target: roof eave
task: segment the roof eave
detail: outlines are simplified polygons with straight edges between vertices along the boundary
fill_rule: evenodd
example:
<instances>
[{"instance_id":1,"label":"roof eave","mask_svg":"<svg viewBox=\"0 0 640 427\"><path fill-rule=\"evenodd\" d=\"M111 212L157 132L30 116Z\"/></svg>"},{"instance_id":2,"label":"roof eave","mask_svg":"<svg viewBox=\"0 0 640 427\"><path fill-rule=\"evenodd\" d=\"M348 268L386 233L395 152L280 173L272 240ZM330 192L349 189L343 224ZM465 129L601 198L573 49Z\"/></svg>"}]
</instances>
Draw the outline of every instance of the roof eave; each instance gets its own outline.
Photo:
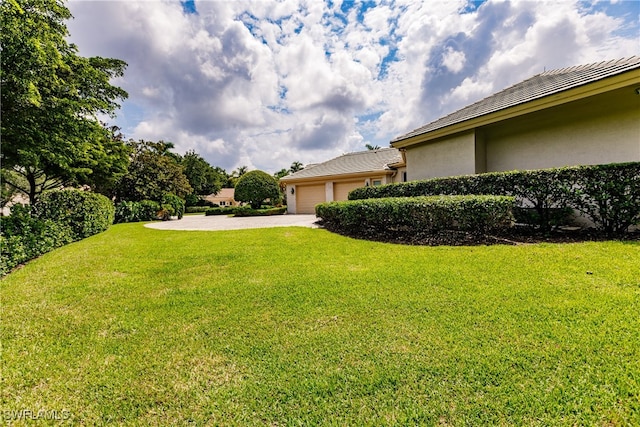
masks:
<instances>
[{"instance_id":1,"label":"roof eave","mask_svg":"<svg viewBox=\"0 0 640 427\"><path fill-rule=\"evenodd\" d=\"M636 84L640 84L640 69L633 70L590 83L526 102L447 126L403 139L397 139L390 142L393 148L401 149L455 134L472 130L476 128L560 105Z\"/></svg>"},{"instance_id":2,"label":"roof eave","mask_svg":"<svg viewBox=\"0 0 640 427\"><path fill-rule=\"evenodd\" d=\"M335 180L340 180L352 178L364 178L369 177L373 175L391 175L396 171L393 169L382 169L380 170L375 170L352 173L337 174L329 175L324 175L305 177L294 178L284 177L279 180L286 184L297 184L301 182L309 182L326 181L330 179Z\"/></svg>"}]
</instances>

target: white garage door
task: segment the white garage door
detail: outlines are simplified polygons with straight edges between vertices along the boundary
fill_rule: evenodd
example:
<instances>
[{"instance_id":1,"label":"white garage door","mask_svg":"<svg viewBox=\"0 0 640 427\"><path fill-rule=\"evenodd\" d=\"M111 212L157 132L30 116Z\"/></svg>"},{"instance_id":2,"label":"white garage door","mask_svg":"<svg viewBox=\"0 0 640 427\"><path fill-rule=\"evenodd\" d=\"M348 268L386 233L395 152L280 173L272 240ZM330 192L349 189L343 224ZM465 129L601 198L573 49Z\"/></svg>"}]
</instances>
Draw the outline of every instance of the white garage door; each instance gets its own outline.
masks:
<instances>
[{"instance_id":1,"label":"white garage door","mask_svg":"<svg viewBox=\"0 0 640 427\"><path fill-rule=\"evenodd\" d=\"M363 180L344 182L338 182L334 183L334 200L339 201L348 200L348 193L356 188L363 187L365 184L364 178Z\"/></svg>"},{"instance_id":2,"label":"white garage door","mask_svg":"<svg viewBox=\"0 0 640 427\"><path fill-rule=\"evenodd\" d=\"M296 186L296 213L303 214L315 214L315 205L321 203L325 202L325 183L317 185L300 185Z\"/></svg>"}]
</instances>

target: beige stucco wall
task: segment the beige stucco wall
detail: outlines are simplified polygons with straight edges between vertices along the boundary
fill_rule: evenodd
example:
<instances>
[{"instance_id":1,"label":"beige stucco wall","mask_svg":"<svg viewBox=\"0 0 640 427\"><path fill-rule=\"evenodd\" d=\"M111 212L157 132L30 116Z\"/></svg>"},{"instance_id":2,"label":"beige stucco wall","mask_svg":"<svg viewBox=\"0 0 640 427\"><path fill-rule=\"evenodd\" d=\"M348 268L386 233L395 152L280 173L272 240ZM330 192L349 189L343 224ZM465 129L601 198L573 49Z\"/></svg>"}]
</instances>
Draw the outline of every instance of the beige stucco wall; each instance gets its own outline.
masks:
<instances>
[{"instance_id":1,"label":"beige stucco wall","mask_svg":"<svg viewBox=\"0 0 640 427\"><path fill-rule=\"evenodd\" d=\"M462 175L475 173L476 168L475 159L475 133L472 131L456 135L440 141L432 142L412 147L408 147L406 151L406 166L408 174L408 180L420 180L436 177Z\"/></svg>"},{"instance_id":2,"label":"beige stucco wall","mask_svg":"<svg viewBox=\"0 0 640 427\"><path fill-rule=\"evenodd\" d=\"M498 171L518 169L535 169L586 164L601 164L634 161L640 161L640 96L631 88L625 88L610 93L539 112L503 123L499 126L488 127L483 130L486 147L486 161L487 171Z\"/></svg>"}]
</instances>

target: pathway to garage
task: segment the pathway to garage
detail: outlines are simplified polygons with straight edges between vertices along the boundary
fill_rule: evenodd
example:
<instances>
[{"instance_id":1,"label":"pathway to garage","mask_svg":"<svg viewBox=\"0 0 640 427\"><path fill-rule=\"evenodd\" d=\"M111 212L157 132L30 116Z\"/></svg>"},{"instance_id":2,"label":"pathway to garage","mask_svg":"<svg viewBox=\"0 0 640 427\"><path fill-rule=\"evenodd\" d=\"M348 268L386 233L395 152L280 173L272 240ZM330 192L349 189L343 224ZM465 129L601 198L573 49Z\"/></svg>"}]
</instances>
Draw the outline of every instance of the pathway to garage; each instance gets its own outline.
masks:
<instances>
[{"instance_id":1,"label":"pathway to garage","mask_svg":"<svg viewBox=\"0 0 640 427\"><path fill-rule=\"evenodd\" d=\"M286 214L282 215L255 217L231 217L224 215L211 216L197 215L192 215L184 216L181 220L161 221L145 224L146 227L155 229L168 230L183 230L187 231L206 230L214 231L280 227L288 227L293 226L313 228L319 228L319 225L315 222L319 220L314 214Z\"/></svg>"}]
</instances>

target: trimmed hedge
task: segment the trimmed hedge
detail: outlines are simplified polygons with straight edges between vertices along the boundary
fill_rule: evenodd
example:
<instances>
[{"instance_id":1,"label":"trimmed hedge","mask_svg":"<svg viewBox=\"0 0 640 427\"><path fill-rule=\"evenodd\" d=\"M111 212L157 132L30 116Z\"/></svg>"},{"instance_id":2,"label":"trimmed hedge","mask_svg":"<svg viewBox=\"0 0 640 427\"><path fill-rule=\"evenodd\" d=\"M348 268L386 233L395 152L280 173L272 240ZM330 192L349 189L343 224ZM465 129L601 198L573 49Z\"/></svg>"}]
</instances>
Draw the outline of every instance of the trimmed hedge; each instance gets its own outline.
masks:
<instances>
[{"instance_id":1,"label":"trimmed hedge","mask_svg":"<svg viewBox=\"0 0 640 427\"><path fill-rule=\"evenodd\" d=\"M349 195L350 200L393 197L409 197L439 195L503 195L515 197L517 207L522 209L533 208L536 215L528 215L533 224L548 230L559 221L569 209L576 209L590 218L598 228L612 234L625 232L630 226L640 223L640 162L618 164L583 166L526 171L498 172L464 176L439 178L355 189ZM522 220L528 217L519 215Z\"/></svg>"},{"instance_id":2,"label":"trimmed hedge","mask_svg":"<svg viewBox=\"0 0 640 427\"><path fill-rule=\"evenodd\" d=\"M426 196L422 197L407 197L372 199L322 203L316 206L316 215L322 219L325 227L340 233L354 235L387 235L391 233L401 234L422 233L436 233L443 230L450 230L486 233L503 230L512 226L514 198L503 196Z\"/></svg>"},{"instance_id":3,"label":"trimmed hedge","mask_svg":"<svg viewBox=\"0 0 640 427\"><path fill-rule=\"evenodd\" d=\"M42 194L34 206L35 216L44 221L50 220L62 226L70 227L74 241L105 231L113 223L115 211L113 203L106 197L101 194L73 189L47 191Z\"/></svg>"},{"instance_id":4,"label":"trimmed hedge","mask_svg":"<svg viewBox=\"0 0 640 427\"><path fill-rule=\"evenodd\" d=\"M142 221L152 221L158 219L158 212L161 211L161 205L157 202L149 200L144 200L140 202L126 201L118 203L115 208L115 223L141 222Z\"/></svg>"},{"instance_id":5,"label":"trimmed hedge","mask_svg":"<svg viewBox=\"0 0 640 427\"><path fill-rule=\"evenodd\" d=\"M226 215L234 214L236 212L237 208L238 207L219 207L217 208L210 208L205 211L205 216Z\"/></svg>"},{"instance_id":6,"label":"trimmed hedge","mask_svg":"<svg viewBox=\"0 0 640 427\"><path fill-rule=\"evenodd\" d=\"M186 206L185 209L185 213L205 213L208 209L209 211L210 207L202 206Z\"/></svg>"},{"instance_id":7,"label":"trimmed hedge","mask_svg":"<svg viewBox=\"0 0 640 427\"><path fill-rule=\"evenodd\" d=\"M33 207L21 205L12 205L10 217L0 217L0 225L2 232L0 239L0 275L5 275L18 265L64 245L104 231L111 225L114 219L114 207L110 200L99 194L72 189L44 192Z\"/></svg>"},{"instance_id":8,"label":"trimmed hedge","mask_svg":"<svg viewBox=\"0 0 640 427\"><path fill-rule=\"evenodd\" d=\"M235 209L234 216L237 217L262 216L282 215L286 213L288 207L280 207L261 209L253 209L249 206L244 206Z\"/></svg>"},{"instance_id":9,"label":"trimmed hedge","mask_svg":"<svg viewBox=\"0 0 640 427\"><path fill-rule=\"evenodd\" d=\"M0 218L0 227L2 231L0 238L0 276L8 274L16 266L50 251L74 241L72 229L67 225L58 224L50 220L45 220L32 216L30 206L17 204L12 206L10 216Z\"/></svg>"}]
</instances>

